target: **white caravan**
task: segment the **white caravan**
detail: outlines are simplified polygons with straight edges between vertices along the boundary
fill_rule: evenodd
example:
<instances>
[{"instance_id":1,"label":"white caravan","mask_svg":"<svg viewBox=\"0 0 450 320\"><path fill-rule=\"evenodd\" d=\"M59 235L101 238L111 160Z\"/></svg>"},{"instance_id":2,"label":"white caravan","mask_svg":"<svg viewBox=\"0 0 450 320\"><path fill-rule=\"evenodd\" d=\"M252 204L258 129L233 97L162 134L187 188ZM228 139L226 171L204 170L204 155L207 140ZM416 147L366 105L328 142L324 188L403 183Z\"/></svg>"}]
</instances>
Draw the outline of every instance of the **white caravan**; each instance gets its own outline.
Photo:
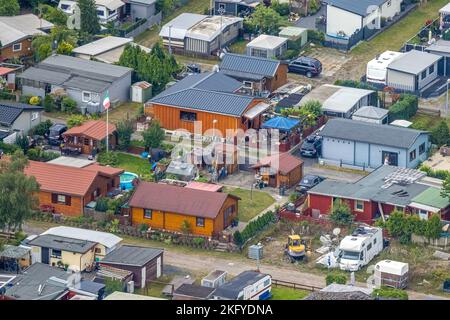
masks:
<instances>
[{"instance_id":1,"label":"white caravan","mask_svg":"<svg viewBox=\"0 0 450 320\"><path fill-rule=\"evenodd\" d=\"M385 51L380 55L373 59L367 63L366 76L366 81L368 82L380 84L386 84L387 69L388 65L404 53L399 52L389 51Z\"/></svg>"},{"instance_id":2,"label":"white caravan","mask_svg":"<svg viewBox=\"0 0 450 320\"><path fill-rule=\"evenodd\" d=\"M350 271L357 271L367 264L378 254L383 250L383 240L382 229L380 228L363 225L357 228L352 235L347 236L342 239L339 246L339 266L341 270Z\"/></svg>"}]
</instances>

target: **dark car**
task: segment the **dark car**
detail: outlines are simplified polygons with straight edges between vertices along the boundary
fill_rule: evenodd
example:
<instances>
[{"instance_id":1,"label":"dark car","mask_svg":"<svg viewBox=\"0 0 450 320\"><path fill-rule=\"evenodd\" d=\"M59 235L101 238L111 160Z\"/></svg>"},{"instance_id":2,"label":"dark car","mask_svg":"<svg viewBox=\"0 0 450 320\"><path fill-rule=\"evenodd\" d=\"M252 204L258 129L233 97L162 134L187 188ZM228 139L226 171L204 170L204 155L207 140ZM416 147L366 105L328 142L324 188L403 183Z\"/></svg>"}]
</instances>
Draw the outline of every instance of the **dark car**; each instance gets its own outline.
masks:
<instances>
[{"instance_id":1,"label":"dark car","mask_svg":"<svg viewBox=\"0 0 450 320\"><path fill-rule=\"evenodd\" d=\"M314 58L305 56L302 56L288 63L288 71L294 73L304 74L309 78L316 76L320 74L322 70L322 65L320 61Z\"/></svg>"},{"instance_id":2,"label":"dark car","mask_svg":"<svg viewBox=\"0 0 450 320\"><path fill-rule=\"evenodd\" d=\"M298 185L297 184L296 190L301 192L304 193L324 180L326 178L322 177L313 175L307 175L303 177L303 178Z\"/></svg>"},{"instance_id":3,"label":"dark car","mask_svg":"<svg viewBox=\"0 0 450 320\"><path fill-rule=\"evenodd\" d=\"M68 127L64 124L60 124L58 123L53 125L49 128L48 137L48 143L51 145L55 146L59 146L63 140L63 138L62 134L68 130Z\"/></svg>"},{"instance_id":4,"label":"dark car","mask_svg":"<svg viewBox=\"0 0 450 320\"><path fill-rule=\"evenodd\" d=\"M322 143L322 139L320 136L314 135L310 135L312 136L308 136L302 144L302 145L300 149L300 154L303 156L312 157L316 157L320 156L321 152Z\"/></svg>"}]
</instances>

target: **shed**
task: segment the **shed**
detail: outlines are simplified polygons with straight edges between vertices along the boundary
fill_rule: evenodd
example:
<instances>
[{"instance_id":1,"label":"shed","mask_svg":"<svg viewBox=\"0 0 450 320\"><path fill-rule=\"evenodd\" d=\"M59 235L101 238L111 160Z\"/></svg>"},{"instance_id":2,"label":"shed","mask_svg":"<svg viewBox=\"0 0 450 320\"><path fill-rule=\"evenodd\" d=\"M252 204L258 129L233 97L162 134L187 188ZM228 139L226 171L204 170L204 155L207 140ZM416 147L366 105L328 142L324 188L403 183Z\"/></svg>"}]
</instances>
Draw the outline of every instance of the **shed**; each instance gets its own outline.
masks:
<instances>
[{"instance_id":1,"label":"shed","mask_svg":"<svg viewBox=\"0 0 450 320\"><path fill-rule=\"evenodd\" d=\"M205 287L207 287L216 288L226 282L227 271L218 270L214 270L201 280L201 285Z\"/></svg>"},{"instance_id":2,"label":"shed","mask_svg":"<svg viewBox=\"0 0 450 320\"><path fill-rule=\"evenodd\" d=\"M246 47L246 51L247 55L252 56L266 58L281 57L286 51L288 46L287 45L288 39L286 38L268 35L262 34L248 43Z\"/></svg>"},{"instance_id":3,"label":"shed","mask_svg":"<svg viewBox=\"0 0 450 320\"><path fill-rule=\"evenodd\" d=\"M196 170L195 165L188 163L180 162L182 161L173 160L169 165L166 170L166 173L169 174L175 175L179 180L188 181L192 180L195 176Z\"/></svg>"},{"instance_id":4,"label":"shed","mask_svg":"<svg viewBox=\"0 0 450 320\"><path fill-rule=\"evenodd\" d=\"M354 120L369 122L381 124L387 124L388 122L388 110L386 109L381 108L372 106L366 106L359 109L353 113L352 118Z\"/></svg>"},{"instance_id":5,"label":"shed","mask_svg":"<svg viewBox=\"0 0 450 320\"><path fill-rule=\"evenodd\" d=\"M279 33L279 37L287 38L288 40L296 42L302 47L307 43L308 39L307 35L308 31L306 28L296 27L292 26L288 26L281 29Z\"/></svg>"},{"instance_id":6,"label":"shed","mask_svg":"<svg viewBox=\"0 0 450 320\"><path fill-rule=\"evenodd\" d=\"M213 287L208 287L192 284L185 283L173 291L173 300L206 300L210 299L213 293L216 289Z\"/></svg>"},{"instance_id":7,"label":"shed","mask_svg":"<svg viewBox=\"0 0 450 320\"><path fill-rule=\"evenodd\" d=\"M27 267L31 265L31 248L22 246L5 245L0 253L0 269L8 271L20 273L18 272Z\"/></svg>"},{"instance_id":8,"label":"shed","mask_svg":"<svg viewBox=\"0 0 450 320\"><path fill-rule=\"evenodd\" d=\"M151 99L152 95L152 84L149 83L145 81L135 82L131 87L131 99L133 102L144 103L150 99Z\"/></svg>"},{"instance_id":9,"label":"shed","mask_svg":"<svg viewBox=\"0 0 450 320\"><path fill-rule=\"evenodd\" d=\"M104 257L100 263L100 265L111 266L120 269L130 271L133 273L133 277L136 287L145 287L147 281L157 279L162 275L163 269L163 249L158 249L146 247L124 245L119 248L111 252Z\"/></svg>"}]
</instances>

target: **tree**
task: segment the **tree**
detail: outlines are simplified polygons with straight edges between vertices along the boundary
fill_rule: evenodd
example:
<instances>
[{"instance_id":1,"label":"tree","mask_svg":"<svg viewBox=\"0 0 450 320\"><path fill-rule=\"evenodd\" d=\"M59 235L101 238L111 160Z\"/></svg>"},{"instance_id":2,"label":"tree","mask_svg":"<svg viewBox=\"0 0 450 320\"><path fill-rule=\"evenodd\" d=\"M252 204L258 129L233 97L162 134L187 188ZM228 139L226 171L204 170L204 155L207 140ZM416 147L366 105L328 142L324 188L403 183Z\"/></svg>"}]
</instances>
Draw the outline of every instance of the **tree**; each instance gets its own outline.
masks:
<instances>
[{"instance_id":1,"label":"tree","mask_svg":"<svg viewBox=\"0 0 450 320\"><path fill-rule=\"evenodd\" d=\"M442 233L442 226L441 219L439 215L440 214L434 214L428 219L424 232L426 237L428 238L435 239L439 238L441 233Z\"/></svg>"},{"instance_id":2,"label":"tree","mask_svg":"<svg viewBox=\"0 0 450 320\"><path fill-rule=\"evenodd\" d=\"M274 35L278 34L280 27L284 25L283 18L272 8L259 5L261 6L257 6L254 12L251 16L244 19L244 26L247 31L254 33Z\"/></svg>"},{"instance_id":3,"label":"tree","mask_svg":"<svg viewBox=\"0 0 450 320\"><path fill-rule=\"evenodd\" d=\"M450 175L448 175L443 182L441 193L441 196L450 200Z\"/></svg>"},{"instance_id":4,"label":"tree","mask_svg":"<svg viewBox=\"0 0 450 320\"><path fill-rule=\"evenodd\" d=\"M96 5L95 0L78 0L78 4L80 11L80 17L81 21L80 30L81 32L85 32L89 34L94 35L99 33L101 29L99 21L97 14L97 9Z\"/></svg>"},{"instance_id":5,"label":"tree","mask_svg":"<svg viewBox=\"0 0 450 320\"><path fill-rule=\"evenodd\" d=\"M340 225L344 225L348 226L352 224L354 219L354 216L351 212L349 206L340 199L334 200L332 212L330 215L330 219L335 223Z\"/></svg>"},{"instance_id":6,"label":"tree","mask_svg":"<svg viewBox=\"0 0 450 320\"><path fill-rule=\"evenodd\" d=\"M0 16L13 16L19 14L20 10L20 6L19 5L18 0L0 0Z\"/></svg>"},{"instance_id":7,"label":"tree","mask_svg":"<svg viewBox=\"0 0 450 320\"><path fill-rule=\"evenodd\" d=\"M129 120L122 120L117 124L118 144L118 145L120 149L125 150L130 146L131 140L131 136L133 132L133 125L131 121Z\"/></svg>"},{"instance_id":8,"label":"tree","mask_svg":"<svg viewBox=\"0 0 450 320\"><path fill-rule=\"evenodd\" d=\"M74 48L71 44L65 41L63 41L58 45L57 49L57 53L60 54L67 55L71 55L72 52Z\"/></svg>"},{"instance_id":9,"label":"tree","mask_svg":"<svg viewBox=\"0 0 450 320\"><path fill-rule=\"evenodd\" d=\"M432 129L431 136L432 143L433 143L439 146L449 144L450 140L450 134L448 126L446 122L446 121L443 120L439 122L439 123L436 127Z\"/></svg>"},{"instance_id":10,"label":"tree","mask_svg":"<svg viewBox=\"0 0 450 320\"><path fill-rule=\"evenodd\" d=\"M39 4L38 9L42 15L44 19L56 25L62 26L66 26L67 24L67 20L68 16L61 10L58 8L56 8L46 4Z\"/></svg>"},{"instance_id":11,"label":"tree","mask_svg":"<svg viewBox=\"0 0 450 320\"><path fill-rule=\"evenodd\" d=\"M67 120L67 124L68 128L70 128L82 125L87 119L83 116L82 115L78 115L74 114L76 115L71 115Z\"/></svg>"},{"instance_id":12,"label":"tree","mask_svg":"<svg viewBox=\"0 0 450 320\"><path fill-rule=\"evenodd\" d=\"M178 0L157 0L156 3L156 11L158 12L162 12L163 17L164 17L171 13L180 3L180 1Z\"/></svg>"},{"instance_id":13,"label":"tree","mask_svg":"<svg viewBox=\"0 0 450 320\"><path fill-rule=\"evenodd\" d=\"M239 246L243 245L244 240L240 231L238 229L233 235L233 240L235 244Z\"/></svg>"},{"instance_id":14,"label":"tree","mask_svg":"<svg viewBox=\"0 0 450 320\"><path fill-rule=\"evenodd\" d=\"M158 148L161 144L164 138L165 133L163 129L161 127L158 121L153 121L148 129L145 131L143 133L144 144L146 148Z\"/></svg>"},{"instance_id":15,"label":"tree","mask_svg":"<svg viewBox=\"0 0 450 320\"><path fill-rule=\"evenodd\" d=\"M13 231L20 230L25 219L29 217L33 209L38 204L36 194L39 190L39 186L34 177L27 176L22 172L29 162L22 151L18 149L11 157L10 161L2 161L0 164L0 190L4 191L0 193L0 230Z\"/></svg>"},{"instance_id":16,"label":"tree","mask_svg":"<svg viewBox=\"0 0 450 320\"><path fill-rule=\"evenodd\" d=\"M69 44L74 48L77 44L78 40L78 36L76 31L67 29L67 28L60 26L55 26L51 31L49 35L39 35L34 37L32 43L32 47L36 53L35 56L36 61L41 61L51 55L54 43L58 44L67 43L63 46L65 47ZM61 52L62 47L58 48ZM67 51L67 48L63 49Z\"/></svg>"}]
</instances>

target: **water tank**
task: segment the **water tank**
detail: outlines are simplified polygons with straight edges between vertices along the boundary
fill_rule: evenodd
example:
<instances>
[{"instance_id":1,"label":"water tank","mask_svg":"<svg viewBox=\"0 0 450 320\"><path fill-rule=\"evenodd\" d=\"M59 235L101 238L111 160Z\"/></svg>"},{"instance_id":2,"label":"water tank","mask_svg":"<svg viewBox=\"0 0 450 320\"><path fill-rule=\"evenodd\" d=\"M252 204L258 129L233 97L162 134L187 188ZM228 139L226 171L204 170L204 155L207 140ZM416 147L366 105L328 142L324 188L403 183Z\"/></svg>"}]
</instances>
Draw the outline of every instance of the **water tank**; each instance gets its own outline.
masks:
<instances>
[{"instance_id":1,"label":"water tank","mask_svg":"<svg viewBox=\"0 0 450 320\"><path fill-rule=\"evenodd\" d=\"M251 259L257 260L261 260L263 257L263 246L260 244L256 245L253 245L249 247L248 252L248 257Z\"/></svg>"}]
</instances>

